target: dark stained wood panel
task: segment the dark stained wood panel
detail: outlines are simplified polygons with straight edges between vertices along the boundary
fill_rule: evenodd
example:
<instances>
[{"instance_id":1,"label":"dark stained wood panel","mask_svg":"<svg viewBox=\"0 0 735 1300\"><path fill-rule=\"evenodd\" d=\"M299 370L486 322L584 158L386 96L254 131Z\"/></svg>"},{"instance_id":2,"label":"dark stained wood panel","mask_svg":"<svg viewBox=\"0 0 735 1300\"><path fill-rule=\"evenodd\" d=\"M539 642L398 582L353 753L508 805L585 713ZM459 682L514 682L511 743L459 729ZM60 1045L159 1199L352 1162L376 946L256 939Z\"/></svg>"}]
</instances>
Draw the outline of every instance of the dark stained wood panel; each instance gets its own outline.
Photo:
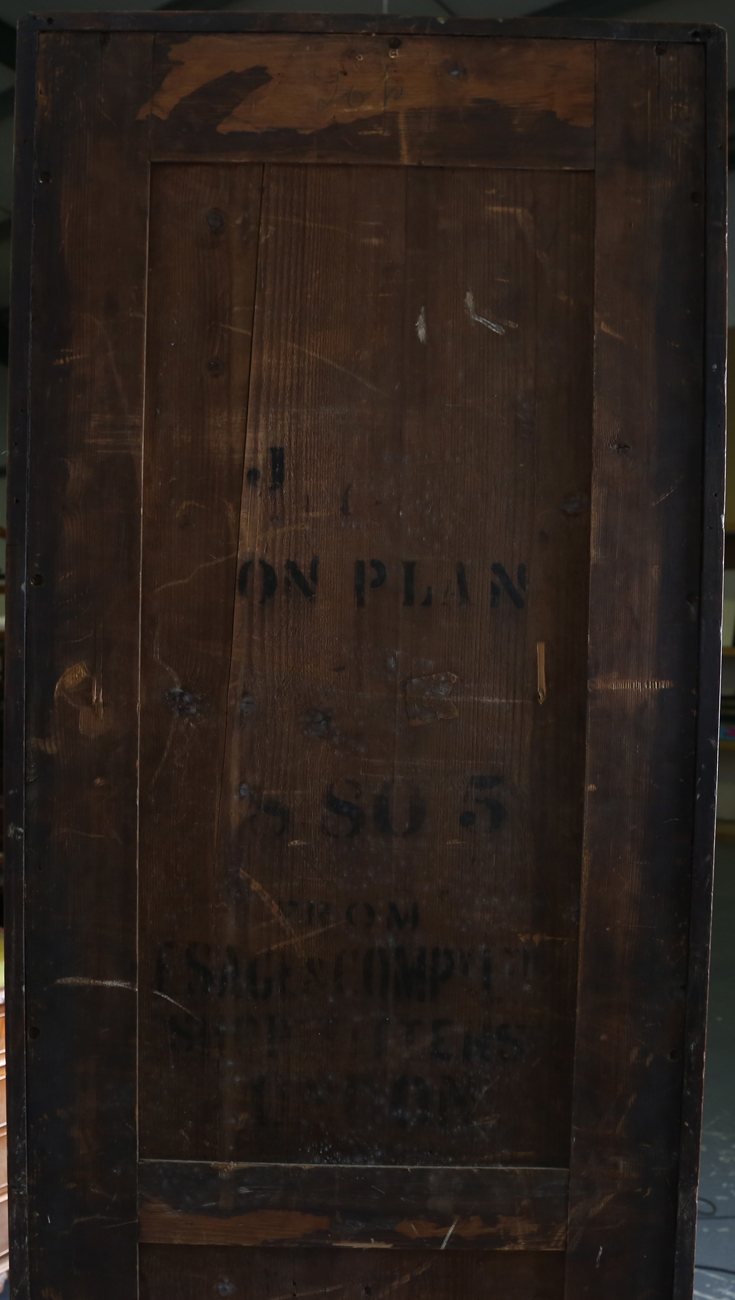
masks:
<instances>
[{"instance_id":1,"label":"dark stained wood panel","mask_svg":"<svg viewBox=\"0 0 735 1300\"><path fill-rule=\"evenodd\" d=\"M41 41L39 74L44 86L36 125L34 312L31 357L31 415L26 588L28 595L26 731L27 832L25 884L28 1126L35 1136L29 1160L31 1295L129 1298L136 1277L136 997L138 608L148 193L148 127L133 120L130 106L150 82L151 39L144 35L123 35L111 46L91 33Z\"/></svg>"},{"instance_id":2,"label":"dark stained wood panel","mask_svg":"<svg viewBox=\"0 0 735 1300\"><path fill-rule=\"evenodd\" d=\"M389 1166L206 1165L183 1161L144 1162L139 1167L141 1241L152 1243L269 1246L288 1245L383 1246L446 1250L564 1250L566 1239L568 1173L566 1169L453 1168L407 1169Z\"/></svg>"},{"instance_id":3,"label":"dark stained wood panel","mask_svg":"<svg viewBox=\"0 0 735 1300\"><path fill-rule=\"evenodd\" d=\"M170 840L163 823L141 850L143 920L141 1150L148 1158L565 1165L568 1157L582 796L589 462L592 185L585 174L268 167L265 172L228 719L214 880L196 847L176 849L177 889L159 893L157 865ZM211 719L220 720L226 647L215 637L211 679L184 677L180 597L159 609L155 643L192 704L170 743L170 721L142 744L151 751L142 785L170 771L186 839L185 805L211 841L215 819L197 753ZM202 629L220 568L201 572L199 595L187 584L186 614ZM230 554L232 496L212 518L212 553ZM176 532L177 565L187 575L201 564L194 531ZM170 684L159 670L149 687L154 711L165 713ZM178 381L171 372L162 402L179 411ZM544 654L544 700L540 701L539 654ZM159 375L157 344L152 342L148 361ZM197 408L197 429L214 426Z\"/></svg>"},{"instance_id":4,"label":"dark stained wood panel","mask_svg":"<svg viewBox=\"0 0 735 1300\"><path fill-rule=\"evenodd\" d=\"M724 302L724 36L703 26L158 14L39 16L25 21L20 46L8 604L8 841L11 1007L11 1189L16 1300L186 1300L190 1296L544 1300L687 1300L691 1290L716 752Z\"/></svg>"},{"instance_id":5,"label":"dark stained wood panel","mask_svg":"<svg viewBox=\"0 0 735 1300\"><path fill-rule=\"evenodd\" d=\"M595 401L591 559L588 748L583 905L584 931L580 968L567 1289L570 1296L615 1300L634 1283L640 1294L662 1298L672 1293L684 1057L699 1046L685 1041L692 833L695 805L696 676L699 652L698 599L701 559L704 282L704 56L695 46L648 46L604 45L598 50Z\"/></svg>"},{"instance_id":6,"label":"dark stained wood panel","mask_svg":"<svg viewBox=\"0 0 735 1300\"><path fill-rule=\"evenodd\" d=\"M255 160L443 165L549 167L590 168L594 165L594 42L551 42L415 36L320 36L252 34L162 36L156 40L155 95L141 107L141 117L151 116L154 158L213 156Z\"/></svg>"},{"instance_id":7,"label":"dark stained wood panel","mask_svg":"<svg viewBox=\"0 0 735 1300\"><path fill-rule=\"evenodd\" d=\"M541 1252L450 1253L389 1250L291 1250L283 1253L262 1249L225 1249L214 1247L182 1247L143 1244L140 1249L141 1300L200 1300L201 1294L223 1295L238 1300L255 1295L260 1300L293 1300L293 1296L334 1296L336 1300L391 1300L395 1293L405 1300L505 1300L559 1300L563 1286L563 1256Z\"/></svg>"}]
</instances>

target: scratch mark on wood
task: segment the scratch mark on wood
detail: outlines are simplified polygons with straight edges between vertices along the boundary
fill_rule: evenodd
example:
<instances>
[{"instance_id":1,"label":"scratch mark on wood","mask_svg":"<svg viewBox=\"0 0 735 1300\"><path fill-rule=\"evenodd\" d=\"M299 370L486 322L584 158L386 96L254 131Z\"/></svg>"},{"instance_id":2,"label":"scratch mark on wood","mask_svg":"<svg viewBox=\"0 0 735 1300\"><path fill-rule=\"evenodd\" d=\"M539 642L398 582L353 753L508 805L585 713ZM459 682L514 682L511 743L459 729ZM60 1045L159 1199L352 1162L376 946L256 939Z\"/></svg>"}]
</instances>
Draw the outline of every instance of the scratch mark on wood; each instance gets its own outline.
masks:
<instances>
[{"instance_id":1,"label":"scratch mark on wood","mask_svg":"<svg viewBox=\"0 0 735 1300\"><path fill-rule=\"evenodd\" d=\"M541 705L545 702L547 693L545 659L545 642L539 641L537 644L537 688L538 700Z\"/></svg>"},{"instance_id":2,"label":"scratch mark on wood","mask_svg":"<svg viewBox=\"0 0 735 1300\"><path fill-rule=\"evenodd\" d=\"M119 988L131 991L136 991L136 986L128 981L114 980L110 980L78 976L69 976L59 978L54 982L58 985L81 987L96 987Z\"/></svg>"},{"instance_id":3,"label":"scratch mark on wood","mask_svg":"<svg viewBox=\"0 0 735 1300\"><path fill-rule=\"evenodd\" d=\"M483 325L499 335L504 335L506 331L502 325L491 320L476 313L474 296L471 290L468 290L465 296L465 306L468 316L475 322Z\"/></svg>"},{"instance_id":4,"label":"scratch mark on wood","mask_svg":"<svg viewBox=\"0 0 735 1300\"><path fill-rule=\"evenodd\" d=\"M193 1013L185 1006L168 995L158 990L154 990L152 995L162 998L183 1011L193 1019L199 1023L201 1023L201 1018L197 1016Z\"/></svg>"},{"instance_id":5,"label":"scratch mark on wood","mask_svg":"<svg viewBox=\"0 0 735 1300\"><path fill-rule=\"evenodd\" d=\"M615 1196L615 1192L610 1192L601 1197L597 1204L590 1205L591 1197L582 1199L575 1205L570 1206L567 1243L567 1249L572 1252L577 1248L583 1236L588 1221L598 1215Z\"/></svg>"},{"instance_id":6,"label":"scratch mark on wood","mask_svg":"<svg viewBox=\"0 0 735 1300\"><path fill-rule=\"evenodd\" d=\"M188 583L201 571L227 561L237 558L237 551L224 556L216 557L195 567L190 574L183 578L169 581L154 589L153 594L157 594L166 589Z\"/></svg>"},{"instance_id":7,"label":"scratch mark on wood","mask_svg":"<svg viewBox=\"0 0 735 1300\"><path fill-rule=\"evenodd\" d=\"M300 937L283 912L279 905L256 879L243 869L240 869L239 875L248 882L251 888L264 903L275 919L296 939Z\"/></svg>"},{"instance_id":8,"label":"scratch mark on wood","mask_svg":"<svg viewBox=\"0 0 735 1300\"><path fill-rule=\"evenodd\" d=\"M307 1297L318 1296L322 1296L333 1293L337 1291L344 1291L346 1284L339 1284L329 1287L319 1287L315 1289L301 1290L298 1296L298 1300L307 1300ZM273 1298L273 1300L293 1300L293 1289L287 1293L283 1293Z\"/></svg>"},{"instance_id":9,"label":"scratch mark on wood","mask_svg":"<svg viewBox=\"0 0 735 1300\"><path fill-rule=\"evenodd\" d=\"M247 329L219 322L220 328L246 336L251 338L252 331Z\"/></svg>"},{"instance_id":10,"label":"scratch mark on wood","mask_svg":"<svg viewBox=\"0 0 735 1300\"><path fill-rule=\"evenodd\" d=\"M375 1297L375 1300L385 1300L385 1298L393 1293L433 1267L433 1261L428 1261L409 1273L403 1275L397 1278L379 1291Z\"/></svg>"},{"instance_id":11,"label":"scratch mark on wood","mask_svg":"<svg viewBox=\"0 0 735 1300\"><path fill-rule=\"evenodd\" d=\"M110 368L112 372L121 408L127 418L128 414L128 392L117 366L115 349L106 324L104 320L94 321L98 328L98 332L102 334L106 346Z\"/></svg>"},{"instance_id":12,"label":"scratch mark on wood","mask_svg":"<svg viewBox=\"0 0 735 1300\"><path fill-rule=\"evenodd\" d=\"M119 837L114 830L107 832L93 832L71 827L59 827L56 833L60 840L65 835L74 835L95 840L112 840L118 843L122 843Z\"/></svg>"},{"instance_id":13,"label":"scratch mark on wood","mask_svg":"<svg viewBox=\"0 0 735 1300\"><path fill-rule=\"evenodd\" d=\"M446 1225L438 1225L432 1221L417 1219L413 1222L405 1220L397 1225L395 1231L407 1236L413 1234L428 1239L442 1237L446 1242L453 1233L466 1240L474 1240L485 1237L497 1236L506 1239L512 1243L511 1248L519 1248L519 1243L539 1232L539 1223L519 1216L509 1216L499 1215L495 1224L488 1224L478 1215L471 1215L464 1219L457 1217L448 1232Z\"/></svg>"},{"instance_id":14,"label":"scratch mark on wood","mask_svg":"<svg viewBox=\"0 0 735 1300\"><path fill-rule=\"evenodd\" d=\"M602 691L615 690L622 690L641 693L672 689L675 685L674 681L663 679L635 680L613 680L601 678L590 679L589 689Z\"/></svg>"},{"instance_id":15,"label":"scratch mark on wood","mask_svg":"<svg viewBox=\"0 0 735 1300\"><path fill-rule=\"evenodd\" d=\"M444 1251L455 1229L458 1222L459 1216L457 1216L447 1232L442 1242L440 1249Z\"/></svg>"},{"instance_id":16,"label":"scratch mark on wood","mask_svg":"<svg viewBox=\"0 0 735 1300\"><path fill-rule=\"evenodd\" d=\"M624 341L624 337L607 325L604 321L599 321L599 327L602 333L614 338L619 341Z\"/></svg>"},{"instance_id":17,"label":"scratch mark on wood","mask_svg":"<svg viewBox=\"0 0 735 1300\"><path fill-rule=\"evenodd\" d=\"M653 502L653 505L656 506L660 504L670 496L681 484L684 480L684 475L679 476L671 487Z\"/></svg>"},{"instance_id":18,"label":"scratch mark on wood","mask_svg":"<svg viewBox=\"0 0 735 1300\"><path fill-rule=\"evenodd\" d=\"M323 364L341 372L367 387L369 389L385 397L391 396L386 393L364 377L340 365L332 359L314 351L306 348L289 340L289 346L317 360Z\"/></svg>"},{"instance_id":19,"label":"scratch mark on wood","mask_svg":"<svg viewBox=\"0 0 735 1300\"><path fill-rule=\"evenodd\" d=\"M255 957L295 944L302 946L315 937L344 924L344 922L340 920L329 925L313 930L308 931L301 935L294 933L292 937L286 939L274 944L270 944L265 948L255 953Z\"/></svg>"},{"instance_id":20,"label":"scratch mark on wood","mask_svg":"<svg viewBox=\"0 0 735 1300\"><path fill-rule=\"evenodd\" d=\"M416 324L416 330L419 341L423 344L426 344L427 340L427 331L426 324L425 307L422 306Z\"/></svg>"}]
</instances>

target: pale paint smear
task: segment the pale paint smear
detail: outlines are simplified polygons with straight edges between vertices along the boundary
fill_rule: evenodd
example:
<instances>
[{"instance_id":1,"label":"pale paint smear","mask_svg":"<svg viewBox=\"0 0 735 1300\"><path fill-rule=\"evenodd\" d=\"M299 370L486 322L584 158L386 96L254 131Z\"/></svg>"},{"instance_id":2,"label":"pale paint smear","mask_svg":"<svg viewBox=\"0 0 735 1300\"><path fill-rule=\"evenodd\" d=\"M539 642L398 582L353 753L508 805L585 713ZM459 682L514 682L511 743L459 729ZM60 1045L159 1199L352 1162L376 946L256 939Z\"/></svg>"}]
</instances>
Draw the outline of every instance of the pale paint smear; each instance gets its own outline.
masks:
<instances>
[{"instance_id":1,"label":"pale paint smear","mask_svg":"<svg viewBox=\"0 0 735 1300\"><path fill-rule=\"evenodd\" d=\"M465 297L465 306L468 314L473 321L483 325L499 335L505 335L505 330L503 326L491 320L476 313L474 296L471 290L468 290Z\"/></svg>"},{"instance_id":2,"label":"pale paint smear","mask_svg":"<svg viewBox=\"0 0 735 1300\"><path fill-rule=\"evenodd\" d=\"M422 307L418 318L416 322L416 330L419 341L423 344L426 344L427 340L427 332L426 323L425 308Z\"/></svg>"}]
</instances>

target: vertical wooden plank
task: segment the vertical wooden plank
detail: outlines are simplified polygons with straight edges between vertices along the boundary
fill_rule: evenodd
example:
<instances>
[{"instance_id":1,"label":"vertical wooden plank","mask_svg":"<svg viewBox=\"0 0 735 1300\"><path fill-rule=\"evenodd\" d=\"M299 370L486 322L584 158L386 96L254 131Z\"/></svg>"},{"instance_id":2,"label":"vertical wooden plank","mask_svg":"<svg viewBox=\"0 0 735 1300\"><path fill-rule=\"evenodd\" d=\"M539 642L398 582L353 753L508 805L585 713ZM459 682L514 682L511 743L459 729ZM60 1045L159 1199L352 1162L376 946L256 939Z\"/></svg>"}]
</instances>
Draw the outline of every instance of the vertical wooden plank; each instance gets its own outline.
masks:
<instances>
[{"instance_id":1,"label":"vertical wooden plank","mask_svg":"<svg viewBox=\"0 0 735 1300\"><path fill-rule=\"evenodd\" d=\"M722 630L721 624L724 535L724 463L726 428L725 392L727 332L727 61L727 39L723 29L709 29L706 48L706 128L705 228L708 233L705 270L704 429L701 618L697 752L697 796L694 829L687 1010L679 1183L679 1208L673 1300L690 1300L693 1280L702 1117L705 1032L707 1005L718 756Z\"/></svg>"},{"instance_id":2,"label":"vertical wooden plank","mask_svg":"<svg viewBox=\"0 0 735 1300\"><path fill-rule=\"evenodd\" d=\"M651 1298L672 1295L682 1092L693 820L701 546L704 145L704 52L700 47L619 43L598 45L595 413L592 512L587 793L567 1284L569 1299L617 1300L627 1292Z\"/></svg>"},{"instance_id":3,"label":"vertical wooden plank","mask_svg":"<svg viewBox=\"0 0 735 1300\"><path fill-rule=\"evenodd\" d=\"M149 79L151 40L146 34L41 36L35 180L36 184L27 568L22 576L28 597L26 739L26 960L31 1294L67 1300L129 1300L136 1292L136 862L140 481L148 192L147 132L134 118Z\"/></svg>"},{"instance_id":4,"label":"vertical wooden plank","mask_svg":"<svg viewBox=\"0 0 735 1300\"><path fill-rule=\"evenodd\" d=\"M220 1133L222 1118L218 1081L194 1052L185 1053L186 1068L176 1070L171 1047L171 1014L184 1046L197 1021L181 1013L181 991L172 990L167 974L173 942L209 934L215 903L217 828L228 709L228 694L262 180L262 166L197 166L155 165L152 174L146 437L143 512L141 724L141 1144L142 1156L173 1149L184 1158L210 1146L192 1148L192 1126L178 1114L195 1114L194 1132ZM150 1083L166 1078L170 1093Z\"/></svg>"},{"instance_id":5,"label":"vertical wooden plank","mask_svg":"<svg viewBox=\"0 0 735 1300\"><path fill-rule=\"evenodd\" d=\"M14 216L8 450L7 513L9 534L6 552L6 634L4 742L4 811L5 833L4 906L6 941L6 964L8 1055L11 1065L8 1086L8 1159L11 1269L16 1300L26 1300L28 1293L28 1265L25 988L24 892L25 886L25 844L22 832L25 822L25 628L26 606L25 567L27 487L31 281L34 180L34 148L37 54L37 27L32 19L19 24L17 58Z\"/></svg>"}]
</instances>

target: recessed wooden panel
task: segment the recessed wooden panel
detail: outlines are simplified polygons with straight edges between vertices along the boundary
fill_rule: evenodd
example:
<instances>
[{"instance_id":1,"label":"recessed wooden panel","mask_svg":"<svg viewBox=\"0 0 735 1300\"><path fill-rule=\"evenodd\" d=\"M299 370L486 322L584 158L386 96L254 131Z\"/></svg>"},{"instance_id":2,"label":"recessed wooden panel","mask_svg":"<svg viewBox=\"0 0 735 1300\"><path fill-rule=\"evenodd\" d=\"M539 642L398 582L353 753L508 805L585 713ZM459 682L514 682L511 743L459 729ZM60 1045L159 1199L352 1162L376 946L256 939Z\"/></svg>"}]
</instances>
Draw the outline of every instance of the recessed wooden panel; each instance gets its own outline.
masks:
<instances>
[{"instance_id":1,"label":"recessed wooden panel","mask_svg":"<svg viewBox=\"0 0 735 1300\"><path fill-rule=\"evenodd\" d=\"M209 203L228 231L241 228L242 200L214 203L217 169L169 169L188 206L173 210L161 195L153 226L165 231L166 263L152 265L151 315L175 328L175 348L157 323L149 343L151 456L146 493L159 490L158 456L167 457L167 510L145 511L144 636L141 879L143 910L141 1149L150 1158L567 1164L582 802L590 399L591 181L586 175L270 167L264 173L247 432L229 366L250 356L250 333L222 308L220 372L212 375L197 332L208 306L178 322L178 257L193 300L215 293L216 276L230 280L227 262L191 261L190 241L226 239L206 229ZM229 429L245 474L232 472L202 533L177 448L189 427L198 451L188 462L205 491ZM198 375L196 401L180 403L186 374ZM157 866L173 845L177 886ZM165 412L175 412L178 435L165 442ZM240 514L236 587L233 521Z\"/></svg>"},{"instance_id":2,"label":"recessed wooden panel","mask_svg":"<svg viewBox=\"0 0 735 1300\"><path fill-rule=\"evenodd\" d=\"M320 36L251 33L162 37L156 41L155 94L140 109L140 118L151 120L153 156L160 158L209 156L320 162L549 167L590 168L594 165L594 45L592 41L551 42L415 36Z\"/></svg>"}]
</instances>

